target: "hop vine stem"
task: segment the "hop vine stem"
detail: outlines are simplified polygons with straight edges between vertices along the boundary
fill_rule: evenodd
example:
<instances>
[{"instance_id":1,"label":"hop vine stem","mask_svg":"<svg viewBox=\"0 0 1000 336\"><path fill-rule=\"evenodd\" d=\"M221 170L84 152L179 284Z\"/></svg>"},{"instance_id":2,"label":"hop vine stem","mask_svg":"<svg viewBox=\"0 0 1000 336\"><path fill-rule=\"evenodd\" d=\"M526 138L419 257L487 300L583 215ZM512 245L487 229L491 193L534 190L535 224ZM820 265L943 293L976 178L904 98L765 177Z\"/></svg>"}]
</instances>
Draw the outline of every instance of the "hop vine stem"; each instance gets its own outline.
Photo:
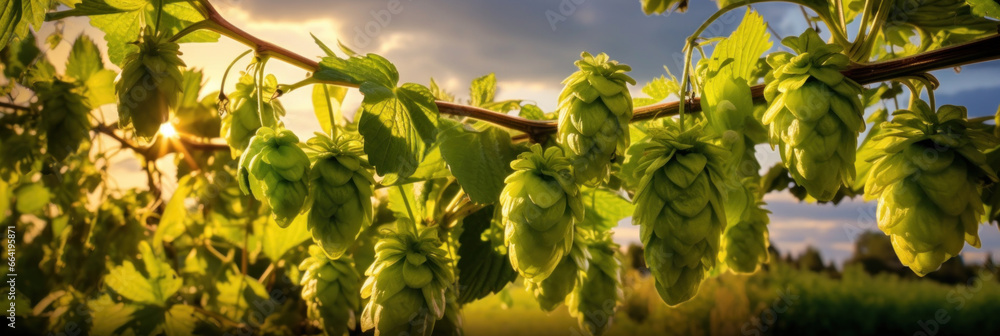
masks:
<instances>
[{"instance_id":1,"label":"hop vine stem","mask_svg":"<svg viewBox=\"0 0 1000 336\"><path fill-rule=\"evenodd\" d=\"M843 71L844 75L863 85L889 80L899 77L924 73L929 71L960 66L968 64L1000 59L1000 35L995 35L971 42L943 48L908 57L882 62L857 65ZM202 12L206 19L203 23L196 23L191 30L208 29L229 37L250 47L260 56L268 56L312 72L319 70L319 63L315 60L259 38L243 30L226 20L208 0L192 0L196 7ZM556 122L527 119L481 108L442 101L436 101L438 109L441 114L467 117L488 122L525 133L514 138L519 139L529 138L536 141L546 138L557 130ZM696 113L701 111L700 98L694 97L680 101L663 103L636 108L633 114L633 122L677 115L682 108L685 113ZM751 87L755 102L763 102L763 84ZM354 88L358 85L341 82L328 82L332 84Z\"/></svg>"}]
</instances>

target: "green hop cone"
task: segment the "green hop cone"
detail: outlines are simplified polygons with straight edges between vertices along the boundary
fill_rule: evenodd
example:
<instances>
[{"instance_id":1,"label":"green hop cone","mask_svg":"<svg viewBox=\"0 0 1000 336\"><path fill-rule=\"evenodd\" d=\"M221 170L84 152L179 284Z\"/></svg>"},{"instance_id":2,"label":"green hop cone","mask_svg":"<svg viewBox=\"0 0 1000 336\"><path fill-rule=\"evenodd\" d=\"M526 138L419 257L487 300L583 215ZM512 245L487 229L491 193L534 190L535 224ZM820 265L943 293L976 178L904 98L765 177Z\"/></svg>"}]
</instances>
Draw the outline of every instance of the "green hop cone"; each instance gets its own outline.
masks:
<instances>
[{"instance_id":1,"label":"green hop cone","mask_svg":"<svg viewBox=\"0 0 1000 336\"><path fill-rule=\"evenodd\" d=\"M328 259L322 248L313 245L308 248L310 256L302 261L299 266L299 270L304 271L300 283L302 287L301 295L308 309L308 318L319 323L325 335L336 336L345 335L357 325L356 317L360 307L360 289L361 277L355 267L353 259L349 257L343 257L339 259Z\"/></svg>"},{"instance_id":2,"label":"green hop cone","mask_svg":"<svg viewBox=\"0 0 1000 336\"><path fill-rule=\"evenodd\" d=\"M996 140L989 133L970 127L965 107L944 105L935 114L924 101L916 101L909 110L900 110L893 113L892 121L883 125L883 133L874 140L885 139L889 141L883 154L875 159L865 190L865 200L878 199L877 215L879 228L890 237L893 248L903 264L910 267L916 274L922 276L938 269L942 263L958 254L966 241L975 248L981 247L978 232L979 219L985 211L981 196L981 184L988 180L997 181L994 168L988 165L982 150Z\"/></svg>"},{"instance_id":3,"label":"green hop cone","mask_svg":"<svg viewBox=\"0 0 1000 336\"><path fill-rule=\"evenodd\" d=\"M574 73L564 80L565 87L559 96L558 142L570 150L577 180L588 185L595 185L608 179L610 165L616 151L623 156L629 144L629 122L632 117L632 100L626 82L635 86L635 80L624 73L631 70L629 66L610 60L604 52L595 57L585 51L575 63L580 70Z\"/></svg>"},{"instance_id":4,"label":"green hop cone","mask_svg":"<svg viewBox=\"0 0 1000 336\"><path fill-rule=\"evenodd\" d=\"M767 263L769 259L769 235L767 226L769 222L768 211L763 208L764 204L758 192L759 187L755 178L744 178L743 186L732 191L728 195L726 205L728 224L723 234L722 241L722 252L719 258L732 270L739 273L752 273L757 271L761 265Z\"/></svg>"},{"instance_id":5,"label":"green hop cone","mask_svg":"<svg viewBox=\"0 0 1000 336\"><path fill-rule=\"evenodd\" d=\"M271 98L276 88L277 79L272 75L265 76L263 104L258 107L258 92L252 75L243 74L234 92L229 95L228 113L223 116L221 124L221 133L231 148L231 154L234 159L239 157L249 145L250 140L262 125L261 120L264 119L267 123L266 127L273 127L279 126L278 117L285 115L285 111L279 100Z\"/></svg>"},{"instance_id":6,"label":"green hop cone","mask_svg":"<svg viewBox=\"0 0 1000 336\"><path fill-rule=\"evenodd\" d=\"M363 330L374 330L375 335L430 335L437 321L443 318L446 310L446 291L454 281L454 274L445 250L441 248L437 228L426 228L413 232L414 224L407 219L401 219L397 222L398 232L387 232L385 236L377 242L375 247L376 259L366 272L367 278L361 291L362 298L370 298L362 314L361 322Z\"/></svg>"},{"instance_id":7,"label":"green hop cone","mask_svg":"<svg viewBox=\"0 0 1000 336\"><path fill-rule=\"evenodd\" d=\"M715 266L719 252L720 238L727 222L725 211L723 186L725 185L723 168L727 152L721 148L711 144L709 138L700 138L702 130L699 125L682 133L677 131L675 127L654 131L639 162L638 171L645 172L639 184L634 201L636 205L633 216L633 223L640 226L640 237L644 247L645 260L655 278L655 285L659 294L667 304L676 305L688 300L694 296L707 271Z\"/></svg>"},{"instance_id":8,"label":"green hop cone","mask_svg":"<svg viewBox=\"0 0 1000 336\"><path fill-rule=\"evenodd\" d=\"M782 43L799 53L777 52L769 55L766 60L773 69L770 75L773 79L766 85L764 94L770 105L762 117L762 123L770 128L770 138L772 146L778 144L783 162L793 179L807 190L808 194L820 201L831 201L843 183L850 186L855 176L854 162L858 134L866 128L862 118L861 86L839 72L849 64L848 57L840 53L843 48L834 44L826 44L813 29L807 29L800 37L786 37Z\"/></svg>"},{"instance_id":9,"label":"green hop cone","mask_svg":"<svg viewBox=\"0 0 1000 336\"><path fill-rule=\"evenodd\" d=\"M41 127L46 133L47 153L52 156L58 161L64 160L67 156L76 152L82 142L88 138L90 127L88 116L91 109L85 97L79 93L80 88L76 84L57 80L51 82L41 82L36 85L36 89L42 109L40 121Z\"/></svg>"},{"instance_id":10,"label":"green hop cone","mask_svg":"<svg viewBox=\"0 0 1000 336\"><path fill-rule=\"evenodd\" d=\"M584 210L579 189L574 181L569 162L559 147L550 147L543 152L541 145L536 144L511 163L514 172L505 179L505 186L500 195L502 221L504 225L504 243L507 247L512 266L523 277L535 282L540 282L550 275L563 258L569 254L573 244L573 231L576 222L583 221Z\"/></svg>"},{"instance_id":11,"label":"green hop cone","mask_svg":"<svg viewBox=\"0 0 1000 336\"><path fill-rule=\"evenodd\" d=\"M303 208L308 191L306 178L309 172L309 159L305 153L298 145L299 139L291 131L283 129L276 131L267 127L261 127L251 141L249 146L239 159L238 180L242 191L246 194L250 194L270 207L277 224L282 227L287 227Z\"/></svg>"},{"instance_id":12,"label":"green hop cone","mask_svg":"<svg viewBox=\"0 0 1000 336\"><path fill-rule=\"evenodd\" d=\"M313 239L325 252L329 258L340 258L354 242L364 227L370 225L373 215L372 199L375 181L371 172L371 167L364 157L362 145L357 139L342 135L335 140L323 133L316 133L315 137L307 141L308 155L313 164L310 170L311 192L311 209L308 219L308 227Z\"/></svg>"},{"instance_id":13,"label":"green hop cone","mask_svg":"<svg viewBox=\"0 0 1000 336\"><path fill-rule=\"evenodd\" d=\"M576 317L582 329L593 335L602 335L611 325L617 304L624 300L621 275L622 265L618 254L619 246L613 242L610 234L605 234L586 244L590 257L588 267L581 283L567 299L570 314Z\"/></svg>"},{"instance_id":14,"label":"green hop cone","mask_svg":"<svg viewBox=\"0 0 1000 336\"><path fill-rule=\"evenodd\" d=\"M574 239L573 247L569 255L563 257L551 274L540 281L525 279L526 290L532 293L542 310L550 312L563 303L566 299L579 284L588 268L589 252L581 240ZM577 228L578 235L582 229Z\"/></svg>"},{"instance_id":15,"label":"green hop cone","mask_svg":"<svg viewBox=\"0 0 1000 336\"><path fill-rule=\"evenodd\" d=\"M175 107L183 79L180 68L186 66L180 58L179 44L169 41L167 36L154 34L151 27L146 27L138 43L138 51L128 54L123 61L121 74L115 88L118 100L119 121L122 126L133 128L137 136L149 139L157 133L161 125L169 120L171 108Z\"/></svg>"}]
</instances>

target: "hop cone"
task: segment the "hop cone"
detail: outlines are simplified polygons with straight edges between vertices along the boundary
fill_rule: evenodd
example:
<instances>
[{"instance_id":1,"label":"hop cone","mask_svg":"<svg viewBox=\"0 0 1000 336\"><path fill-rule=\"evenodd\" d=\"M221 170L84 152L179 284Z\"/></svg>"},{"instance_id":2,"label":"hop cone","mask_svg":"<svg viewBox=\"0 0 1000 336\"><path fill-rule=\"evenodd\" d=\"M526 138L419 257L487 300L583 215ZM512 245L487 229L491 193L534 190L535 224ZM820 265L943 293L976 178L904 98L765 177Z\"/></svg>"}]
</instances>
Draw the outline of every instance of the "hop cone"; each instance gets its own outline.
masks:
<instances>
[{"instance_id":1,"label":"hop cone","mask_svg":"<svg viewBox=\"0 0 1000 336\"><path fill-rule=\"evenodd\" d=\"M440 247L437 229L425 228L413 233L413 224L402 218L398 223L398 232L390 232L375 245L376 259L365 274L369 276L361 290L362 298L370 298L362 314L362 326L365 331L374 329L375 335L430 335L437 320L443 318L446 310L446 289L455 280L446 251Z\"/></svg>"},{"instance_id":2,"label":"hop cone","mask_svg":"<svg viewBox=\"0 0 1000 336\"><path fill-rule=\"evenodd\" d=\"M116 91L118 99L119 123L124 126L131 126L139 137L150 138L156 134L161 124L169 120L170 109L175 107L183 79L180 68L186 66L179 56L179 44L169 41L165 35L155 35L148 26L138 42L139 50L126 56L123 62L120 78L116 85Z\"/></svg>"},{"instance_id":3,"label":"hop cone","mask_svg":"<svg viewBox=\"0 0 1000 336\"><path fill-rule=\"evenodd\" d=\"M543 152L541 145L534 144L528 152L520 154L518 159L512 162L511 167L516 171L505 179L505 186L500 195L502 221L504 225L504 243L507 247L512 266L522 276L532 281L539 282L549 276L564 257L568 255L573 244L573 232L575 222L583 220L584 212L579 190L574 181L569 162L559 147L550 147Z\"/></svg>"},{"instance_id":4,"label":"hop cone","mask_svg":"<svg viewBox=\"0 0 1000 336\"><path fill-rule=\"evenodd\" d=\"M632 99L625 83L635 85L635 80L624 73L632 69L628 66L609 59L603 52L595 57L584 51L582 59L575 62L579 70L564 80L565 87L559 97L558 141L572 152L572 162L578 182L595 185L608 179L610 164L616 151L623 155L629 144L629 122L632 116Z\"/></svg>"},{"instance_id":5,"label":"hop cone","mask_svg":"<svg viewBox=\"0 0 1000 336\"><path fill-rule=\"evenodd\" d=\"M285 114L284 108L277 99L270 99L271 95L275 89L271 83L277 83L273 75L268 75L265 84L263 108L258 112L258 91L255 86L253 76L245 73L236 85L236 89L229 97L228 113L223 116L221 125L222 135L230 146L233 159L239 157L248 146L251 138L261 126L261 119L269 121L270 125L263 125L269 127L277 126L277 117Z\"/></svg>"},{"instance_id":6,"label":"hop cone","mask_svg":"<svg viewBox=\"0 0 1000 336\"><path fill-rule=\"evenodd\" d=\"M317 322L321 325L325 335L338 336L347 334L349 330L353 330L356 323L356 315L360 307L360 275L355 268L353 259L346 257L338 259L328 259L322 248L314 245L309 247L310 256L302 261L299 266L299 270L304 271L300 284L303 288L301 295L307 306L309 319Z\"/></svg>"},{"instance_id":7,"label":"hop cone","mask_svg":"<svg viewBox=\"0 0 1000 336\"><path fill-rule=\"evenodd\" d=\"M89 136L90 124L88 114L91 108L86 100L78 91L78 86L72 83L55 80L56 81L39 83L36 88L42 108L40 127L46 131L47 153L59 161L76 152L80 145Z\"/></svg>"},{"instance_id":8,"label":"hop cone","mask_svg":"<svg viewBox=\"0 0 1000 336\"><path fill-rule=\"evenodd\" d=\"M596 335L603 334L610 326L614 316L617 303L623 301L624 297L621 278L621 262L617 256L619 246L612 241L609 233L596 240L588 243L587 247L590 255L589 264L581 283L569 297L567 302L570 314L577 318L582 328L591 334Z\"/></svg>"},{"instance_id":9,"label":"hop cone","mask_svg":"<svg viewBox=\"0 0 1000 336\"><path fill-rule=\"evenodd\" d=\"M525 279L525 286L528 291L532 293L536 300L544 311L551 312L565 301L566 299L579 284L583 275L588 268L588 260L590 256L586 246L580 241L574 238L574 245L569 255L563 257L556 267L549 276L539 281ZM575 230L579 233L581 229Z\"/></svg>"},{"instance_id":10,"label":"hop cone","mask_svg":"<svg viewBox=\"0 0 1000 336\"><path fill-rule=\"evenodd\" d=\"M363 228L371 223L373 214L372 200L374 180L360 142L347 136L340 136L335 140L322 133L316 133L316 137L308 140L309 157L313 164L310 171L312 204L308 219L308 227L314 240L330 258L339 258L354 242Z\"/></svg>"},{"instance_id":11,"label":"hop cone","mask_svg":"<svg viewBox=\"0 0 1000 336\"><path fill-rule=\"evenodd\" d=\"M708 270L715 266L719 251L720 237L727 223L723 200L723 179L722 168L726 151L709 143L707 138L699 139L701 127L695 127L681 134L673 128L654 132L646 150L640 159L638 169L645 172L636 193L633 223L640 226L640 237L645 247L644 254L646 262L655 278L655 285L660 295L667 304L676 305L693 297Z\"/></svg>"},{"instance_id":12,"label":"hop cone","mask_svg":"<svg viewBox=\"0 0 1000 336\"><path fill-rule=\"evenodd\" d=\"M287 227L302 209L308 192L306 176L309 172L309 159L303 150L298 147L299 138L290 131L284 129L277 131L267 127L261 127L251 140L249 148L242 155L239 161L238 178L241 190L246 194L251 194L257 199L269 205L278 224L283 227Z\"/></svg>"},{"instance_id":13,"label":"hop cone","mask_svg":"<svg viewBox=\"0 0 1000 336\"><path fill-rule=\"evenodd\" d=\"M753 273L763 264L768 262L769 235L767 226L769 222L768 211L761 207L765 204L759 199L758 185L753 178L746 178L742 187L730 192L726 204L726 209L728 225L723 235L722 241L723 251L721 260L725 262L733 271L740 273Z\"/></svg>"},{"instance_id":14,"label":"hop cone","mask_svg":"<svg viewBox=\"0 0 1000 336\"><path fill-rule=\"evenodd\" d=\"M875 160L865 187L865 199L878 199L878 227L889 236L898 257L917 274L922 276L939 268L942 263L960 252L965 242L978 248L980 244L978 233L979 218L984 212L980 185L985 179L997 180L994 169L988 165L981 148L986 147L993 136L979 130L970 128L964 107L944 105L935 114L923 101L918 101L908 110L895 111L891 122L883 125L883 133L875 140L884 139L891 141L885 148L884 154Z\"/></svg>"},{"instance_id":15,"label":"hop cone","mask_svg":"<svg viewBox=\"0 0 1000 336\"><path fill-rule=\"evenodd\" d=\"M823 42L815 31L809 29L798 37L788 37L783 40L783 44L798 52L798 56L785 52L778 52L768 55L767 60L772 69L773 78L765 88L765 96L770 105L762 118L763 125L770 126L771 143L779 146L782 159L796 183L804 187L810 195L820 201L831 201L842 184L850 185L855 176L855 154L858 134L866 128L862 119L861 86L840 73L849 63L848 57L840 53L841 47Z\"/></svg>"}]
</instances>

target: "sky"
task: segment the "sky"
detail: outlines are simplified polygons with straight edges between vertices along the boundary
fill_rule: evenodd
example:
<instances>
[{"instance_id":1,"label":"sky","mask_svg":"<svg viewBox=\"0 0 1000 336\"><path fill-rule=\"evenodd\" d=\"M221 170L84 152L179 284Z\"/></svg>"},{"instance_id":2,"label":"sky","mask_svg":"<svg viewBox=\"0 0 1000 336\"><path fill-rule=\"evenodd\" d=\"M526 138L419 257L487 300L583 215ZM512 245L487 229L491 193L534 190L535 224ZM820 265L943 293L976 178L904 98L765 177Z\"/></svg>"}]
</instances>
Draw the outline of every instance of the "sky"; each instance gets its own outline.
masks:
<instances>
[{"instance_id":1,"label":"sky","mask_svg":"<svg viewBox=\"0 0 1000 336\"><path fill-rule=\"evenodd\" d=\"M469 81L494 71L498 80L498 99L522 99L534 102L547 111L554 110L562 79L577 69L573 64L582 51L609 53L611 58L629 65L639 85L631 89L637 97L642 84L665 73L664 66L677 76L681 75L683 39L716 10L716 4L706 1L692 1L688 12L645 17L638 0L522 0L515 1L475 0L212 0L221 13L235 25L259 37L310 57L323 54L313 41L310 32L332 46L338 39L356 51L377 53L392 61L400 72L401 81L426 84L432 76L444 88L467 99ZM766 197L771 214L771 238L780 252L799 254L809 245L819 248L825 259L840 263L852 254L855 235L866 230L876 230L875 204L850 199L837 206L801 203L786 193L770 193ZM971 116L992 115L998 108L1000 85L1000 60L962 67L960 74L954 68L934 72L942 84L936 95L937 104L967 105ZM183 59L189 67L205 69L208 91L217 91L225 67L246 48L223 37L218 44L182 44ZM780 37L800 34L807 26L799 7L786 4L763 4L755 7ZM288 111L285 122L296 134L309 134L318 128L312 110L308 88L283 95L282 102ZM966 246L962 255L968 260L982 261L988 252L1000 259L1000 229L981 225L982 250ZM117 163L119 183L142 185L146 181L134 159L124 158ZM740 10L724 16L706 30L703 36L725 36L737 27L744 13ZM267 68L283 83L293 83L305 77L304 70L271 61ZM99 42L104 34L88 26L88 18L68 19L65 29L68 39L81 33L93 35ZM638 242L638 229L625 221L616 230L616 239L621 243ZM779 161L778 154L761 144L758 157L765 168ZM352 90L345 104L351 110L358 105L361 95ZM781 47L778 39L773 37L775 50ZM69 50L65 43L56 49Z\"/></svg>"}]
</instances>

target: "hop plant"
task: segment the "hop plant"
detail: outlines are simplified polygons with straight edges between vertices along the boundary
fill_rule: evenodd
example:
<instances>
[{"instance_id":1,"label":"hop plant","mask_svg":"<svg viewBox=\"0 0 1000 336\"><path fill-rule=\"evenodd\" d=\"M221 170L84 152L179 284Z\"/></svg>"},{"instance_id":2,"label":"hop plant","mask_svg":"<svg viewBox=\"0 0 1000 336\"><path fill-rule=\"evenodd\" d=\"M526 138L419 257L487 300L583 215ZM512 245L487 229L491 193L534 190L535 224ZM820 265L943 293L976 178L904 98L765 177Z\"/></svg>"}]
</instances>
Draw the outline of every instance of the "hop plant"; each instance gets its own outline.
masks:
<instances>
[{"instance_id":1,"label":"hop plant","mask_svg":"<svg viewBox=\"0 0 1000 336\"><path fill-rule=\"evenodd\" d=\"M631 70L629 66L610 60L604 52L595 57L585 51L575 65L581 69L564 80L565 87L559 97L558 142L572 151L572 162L578 182L595 185L608 179L610 165L616 151L623 155L629 144L629 122L632 116L632 98L625 83L635 85L635 80L624 73Z\"/></svg>"},{"instance_id":2,"label":"hop plant","mask_svg":"<svg viewBox=\"0 0 1000 336\"><path fill-rule=\"evenodd\" d=\"M808 194L820 201L831 201L843 183L850 185L855 176L855 154L858 134L866 128L862 118L863 106L860 99L862 87L840 73L849 63L848 57L840 53L843 48L834 44L826 44L813 29L807 29L801 36L785 38L782 43L798 53L778 52L769 55L766 60L773 69L769 76L774 78L766 85L764 95L770 105L762 118L762 123L770 128L770 139L772 146L778 144L783 162L796 183L804 187Z\"/></svg>"},{"instance_id":3,"label":"hop plant","mask_svg":"<svg viewBox=\"0 0 1000 336\"><path fill-rule=\"evenodd\" d=\"M276 89L277 81L273 75L265 76L263 103L258 106L258 92L252 75L243 74L234 92L229 95L229 105L221 123L221 132L231 149L231 154L234 159L239 157L249 145L250 139L260 127L264 126L273 128L279 125L277 118L286 114L279 100L270 98ZM261 119L267 121L267 125L262 124Z\"/></svg>"},{"instance_id":4,"label":"hop plant","mask_svg":"<svg viewBox=\"0 0 1000 336\"><path fill-rule=\"evenodd\" d=\"M238 179L240 187L244 194L251 194L257 199L269 205L272 210L275 220L279 226L287 227L303 208L308 193L306 176L309 172L309 159L303 150L298 147L299 139L291 131L283 129L276 131L267 127L261 127L251 140L248 148L239 159Z\"/></svg>"},{"instance_id":5,"label":"hop plant","mask_svg":"<svg viewBox=\"0 0 1000 336\"><path fill-rule=\"evenodd\" d=\"M362 145L358 140L344 135L338 136L336 140L322 133L316 133L315 137L307 141L308 156L313 165L310 170L311 192L311 208L307 224L313 239L325 252L329 258L340 258L354 242L364 227L370 225L373 215L372 198L375 184L370 165L364 157Z\"/></svg>"},{"instance_id":6,"label":"hop plant","mask_svg":"<svg viewBox=\"0 0 1000 336\"><path fill-rule=\"evenodd\" d=\"M604 234L587 242L587 248L590 256L588 266L580 284L567 299L570 314L577 318L582 329L593 335L601 335L611 326L617 304L624 300L621 275L622 264L618 256L619 246L613 242L611 234Z\"/></svg>"},{"instance_id":7,"label":"hop plant","mask_svg":"<svg viewBox=\"0 0 1000 336\"><path fill-rule=\"evenodd\" d=\"M767 226L769 222L768 211L762 208L764 204L760 197L758 183L752 178L745 178L742 186L730 192L727 197L726 210L728 224L723 234L721 259L732 270L739 273L752 273L757 271L761 265L768 262L769 235Z\"/></svg>"},{"instance_id":8,"label":"hop plant","mask_svg":"<svg viewBox=\"0 0 1000 336\"><path fill-rule=\"evenodd\" d=\"M397 223L397 232L387 232L385 237L377 242L375 248L375 261L366 272L367 278L361 290L362 298L370 298L362 314L362 328L366 331L374 329L375 335L430 335L434 328L435 322L444 316L446 308L446 290L454 282L454 274L445 250L441 248L437 230L432 228L415 229L414 224L407 219L400 219Z\"/></svg>"},{"instance_id":9,"label":"hop plant","mask_svg":"<svg viewBox=\"0 0 1000 336\"><path fill-rule=\"evenodd\" d=\"M56 80L51 82L43 82L36 85L37 92L42 109L40 120L40 126L46 132L47 153L59 161L76 152L83 141L87 139L89 133L90 123L88 115L91 108L85 98L80 94L78 85L72 83Z\"/></svg>"},{"instance_id":10,"label":"hop plant","mask_svg":"<svg viewBox=\"0 0 1000 336\"><path fill-rule=\"evenodd\" d=\"M995 142L992 135L971 127L964 107L944 105L935 113L925 102L917 101L907 110L894 111L892 121L883 125L883 133L874 140L885 139L889 141L883 154L875 159L865 190L865 200L878 199L877 215L879 228L890 237L893 248L903 264L910 267L915 273L922 276L939 268L942 263L961 252L965 241L976 248L981 247L978 232L979 219L985 210L981 198L981 184L987 180L998 181L994 168L988 165L982 150Z\"/></svg>"},{"instance_id":11,"label":"hop plant","mask_svg":"<svg viewBox=\"0 0 1000 336\"><path fill-rule=\"evenodd\" d=\"M551 274L573 246L573 231L576 222L582 221L584 213L580 192L574 181L569 162L559 147L550 147L543 152L541 145L536 144L511 163L514 172L505 179L505 185L500 196L502 221L504 225L504 242L513 267L522 277L538 283Z\"/></svg>"},{"instance_id":12,"label":"hop plant","mask_svg":"<svg viewBox=\"0 0 1000 336\"><path fill-rule=\"evenodd\" d=\"M352 258L329 259L322 248L312 244L309 248L309 256L300 263L299 270L304 271L300 283L302 287L301 295L307 306L309 319L317 322L321 325L325 335L338 336L346 334L355 327L357 313L360 307L360 275L356 269Z\"/></svg>"},{"instance_id":13,"label":"hop plant","mask_svg":"<svg viewBox=\"0 0 1000 336\"><path fill-rule=\"evenodd\" d=\"M539 281L525 280L526 290L532 293L542 310L549 312L553 311L566 300L567 296L571 294L574 289L578 287L583 276L589 267L588 262L590 255L588 250L581 240L575 238L573 247L569 255L565 256L549 276ZM577 233L583 230L578 228Z\"/></svg>"},{"instance_id":14,"label":"hop plant","mask_svg":"<svg viewBox=\"0 0 1000 336\"><path fill-rule=\"evenodd\" d=\"M155 34L148 25L137 42L138 50L127 55L123 61L121 74L115 88L118 100L119 123L124 127L132 127L138 137L150 138L156 134L161 124L169 120L170 110L176 106L183 79L180 68L186 66L180 58L179 44L170 41L164 34Z\"/></svg>"},{"instance_id":15,"label":"hop plant","mask_svg":"<svg viewBox=\"0 0 1000 336\"><path fill-rule=\"evenodd\" d=\"M727 222L724 205L724 179L723 168L726 151L710 143L711 139L701 137L702 130L699 125L681 133L674 127L654 130L645 151L639 159L637 171L644 172L636 193L633 223L640 226L640 238L645 248L644 255L646 262L655 278L655 287L665 302L671 305L676 305L688 300L694 296L707 271L715 266L719 253L720 237Z\"/></svg>"}]
</instances>

